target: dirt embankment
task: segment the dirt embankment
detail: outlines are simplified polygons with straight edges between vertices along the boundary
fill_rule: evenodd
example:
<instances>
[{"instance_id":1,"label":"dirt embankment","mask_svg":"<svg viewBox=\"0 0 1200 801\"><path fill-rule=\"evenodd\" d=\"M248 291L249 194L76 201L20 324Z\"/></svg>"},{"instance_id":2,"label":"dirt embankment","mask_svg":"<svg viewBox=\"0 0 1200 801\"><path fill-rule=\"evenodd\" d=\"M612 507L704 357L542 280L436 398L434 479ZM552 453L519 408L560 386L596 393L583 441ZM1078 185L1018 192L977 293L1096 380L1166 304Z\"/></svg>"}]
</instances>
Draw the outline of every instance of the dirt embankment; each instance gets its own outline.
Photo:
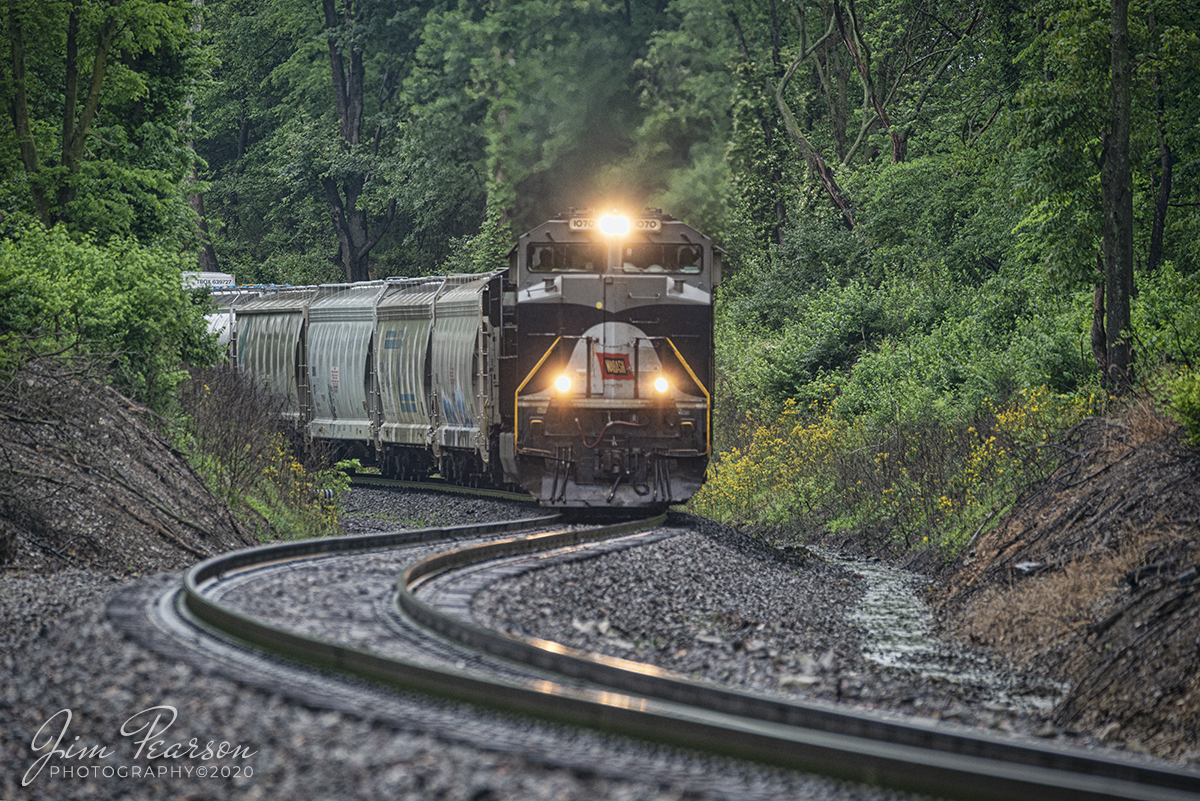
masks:
<instances>
[{"instance_id":1,"label":"dirt embankment","mask_svg":"<svg viewBox=\"0 0 1200 801\"><path fill-rule=\"evenodd\" d=\"M1200 530L1200 451L1183 446L1175 429L1145 405L1118 419L1093 418L1078 428L1062 443L1067 463L1045 482L1031 489L992 530L985 534L944 574L948 577L939 612L954 631L973 641L1014 655L1019 661L1055 671L1070 682L1070 694L1055 712L1057 724L1069 728L1097 730L1104 739L1165 756L1197 758L1200 729L1200 582L1197 571Z\"/></svg>"},{"instance_id":2,"label":"dirt embankment","mask_svg":"<svg viewBox=\"0 0 1200 801\"><path fill-rule=\"evenodd\" d=\"M0 386L0 562L6 569L53 570L75 567L121 574L147 573L186 567L202 557L256 542L252 536L210 492L177 452L147 422L152 413L87 375L51 362L33 364Z\"/></svg>"}]
</instances>

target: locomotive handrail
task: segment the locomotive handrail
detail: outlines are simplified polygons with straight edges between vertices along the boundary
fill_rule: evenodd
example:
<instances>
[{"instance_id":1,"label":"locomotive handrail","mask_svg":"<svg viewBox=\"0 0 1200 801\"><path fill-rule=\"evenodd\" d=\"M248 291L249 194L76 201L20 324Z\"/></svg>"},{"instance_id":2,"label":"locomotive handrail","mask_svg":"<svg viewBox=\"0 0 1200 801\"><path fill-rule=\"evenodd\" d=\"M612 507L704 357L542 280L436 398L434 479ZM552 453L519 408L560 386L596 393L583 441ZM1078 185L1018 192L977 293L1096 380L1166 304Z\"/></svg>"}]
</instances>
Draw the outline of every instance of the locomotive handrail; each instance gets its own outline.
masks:
<instances>
[{"instance_id":1,"label":"locomotive handrail","mask_svg":"<svg viewBox=\"0 0 1200 801\"><path fill-rule=\"evenodd\" d=\"M711 441L712 433L711 429L712 405L711 395L698 378L686 360L669 337L662 337L670 346L689 375L704 395L706 400L706 444L705 451L699 456L707 456L711 451Z\"/></svg>"},{"instance_id":2,"label":"locomotive handrail","mask_svg":"<svg viewBox=\"0 0 1200 801\"><path fill-rule=\"evenodd\" d=\"M558 344L564 337L558 336L550 346L545 353L530 372L515 390L514 395L514 451L519 453L521 449L517 443L520 435L519 416L520 405L519 402L519 394L539 370Z\"/></svg>"}]
</instances>

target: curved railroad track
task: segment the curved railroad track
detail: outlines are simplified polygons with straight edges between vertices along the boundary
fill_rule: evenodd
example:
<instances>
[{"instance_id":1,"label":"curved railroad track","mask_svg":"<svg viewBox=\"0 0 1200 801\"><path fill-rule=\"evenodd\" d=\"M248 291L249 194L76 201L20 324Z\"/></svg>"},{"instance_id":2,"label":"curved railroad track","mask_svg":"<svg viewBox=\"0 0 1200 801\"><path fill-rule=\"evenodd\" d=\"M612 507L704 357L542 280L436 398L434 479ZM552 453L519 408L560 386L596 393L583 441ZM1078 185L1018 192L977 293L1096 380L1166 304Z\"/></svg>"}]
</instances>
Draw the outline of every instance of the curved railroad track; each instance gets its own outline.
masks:
<instances>
[{"instance_id":1,"label":"curved railroad track","mask_svg":"<svg viewBox=\"0 0 1200 801\"><path fill-rule=\"evenodd\" d=\"M603 526L546 528L554 517L522 521L276 544L211 558L193 567L159 605L179 625L305 664L392 686L511 712L787 768L946 797L1048 799L1200 799L1200 774L1120 754L1091 752L935 725L928 721L843 709L831 704L796 701L696 682L650 665L575 651L557 643L498 634L473 623L468 608L471 593L500 573L525 570L550 553L631 546L663 535L654 531L662 518ZM348 599L364 573L396 580L385 614L354 614ZM264 613L248 614L246 599L281 598ZM335 615L336 641L315 620ZM385 619L390 637L380 640L377 620ZM284 586L311 588L289 595Z\"/></svg>"}]
</instances>

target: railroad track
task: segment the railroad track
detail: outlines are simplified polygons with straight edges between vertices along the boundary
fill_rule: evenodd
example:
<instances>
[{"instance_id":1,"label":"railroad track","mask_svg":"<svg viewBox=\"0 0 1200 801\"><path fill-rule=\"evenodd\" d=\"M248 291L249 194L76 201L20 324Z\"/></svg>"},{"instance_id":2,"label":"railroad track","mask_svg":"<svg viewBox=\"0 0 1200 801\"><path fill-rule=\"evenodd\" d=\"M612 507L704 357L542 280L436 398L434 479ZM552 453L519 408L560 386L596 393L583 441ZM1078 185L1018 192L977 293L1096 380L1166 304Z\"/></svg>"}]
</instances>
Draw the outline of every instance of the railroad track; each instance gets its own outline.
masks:
<instances>
[{"instance_id":1,"label":"railroad track","mask_svg":"<svg viewBox=\"0 0 1200 801\"><path fill-rule=\"evenodd\" d=\"M830 704L798 702L696 682L649 665L575 651L556 643L498 634L471 622L465 600L487 571L528 569L527 563L555 550L611 547L614 538L650 539L661 518L595 527L562 527L530 533L555 521L550 517L526 521L278 544L215 557L193 567L172 595L177 614L210 634L299 662L392 686L515 713L777 766L945 797L1047 799L1200 799L1200 774L1121 754L1089 752L938 726L928 721L849 711ZM303 634L301 624L287 626L245 613L230 601L236 586L251 587L262 578L356 554L390 553L399 547L413 556L388 558L398 574L392 599L397 629L418 626L433 634L438 646L492 667L491 674Z\"/></svg>"},{"instance_id":2,"label":"railroad track","mask_svg":"<svg viewBox=\"0 0 1200 801\"><path fill-rule=\"evenodd\" d=\"M351 473L351 487L366 488L380 488L404 490L415 490L463 494L496 499L535 504L537 499L523 491L513 491L500 489L460 486L438 479L429 478L423 481L411 481L386 478L382 476L368 473Z\"/></svg>"}]
</instances>

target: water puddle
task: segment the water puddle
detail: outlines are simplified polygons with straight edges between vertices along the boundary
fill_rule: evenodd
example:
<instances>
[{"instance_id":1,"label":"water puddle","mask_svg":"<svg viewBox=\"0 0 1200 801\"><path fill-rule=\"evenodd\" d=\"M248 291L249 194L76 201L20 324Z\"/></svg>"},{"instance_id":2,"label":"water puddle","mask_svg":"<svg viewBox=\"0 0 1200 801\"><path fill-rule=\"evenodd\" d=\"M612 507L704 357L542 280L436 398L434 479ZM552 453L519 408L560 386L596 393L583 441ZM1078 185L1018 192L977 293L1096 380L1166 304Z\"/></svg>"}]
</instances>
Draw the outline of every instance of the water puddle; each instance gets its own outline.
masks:
<instances>
[{"instance_id":1,"label":"water puddle","mask_svg":"<svg viewBox=\"0 0 1200 801\"><path fill-rule=\"evenodd\" d=\"M1066 684L1041 680L1033 682L1020 681L992 670L986 657L973 653L965 646L944 641L937 636L932 614L919 595L928 583L922 576L878 561L862 561L821 549L816 549L825 559L865 578L866 591L858 606L848 614L849 619L864 633L863 654L866 659L889 669L912 672L922 676L985 689L995 707L1015 710L1048 712L1067 691Z\"/></svg>"}]
</instances>

